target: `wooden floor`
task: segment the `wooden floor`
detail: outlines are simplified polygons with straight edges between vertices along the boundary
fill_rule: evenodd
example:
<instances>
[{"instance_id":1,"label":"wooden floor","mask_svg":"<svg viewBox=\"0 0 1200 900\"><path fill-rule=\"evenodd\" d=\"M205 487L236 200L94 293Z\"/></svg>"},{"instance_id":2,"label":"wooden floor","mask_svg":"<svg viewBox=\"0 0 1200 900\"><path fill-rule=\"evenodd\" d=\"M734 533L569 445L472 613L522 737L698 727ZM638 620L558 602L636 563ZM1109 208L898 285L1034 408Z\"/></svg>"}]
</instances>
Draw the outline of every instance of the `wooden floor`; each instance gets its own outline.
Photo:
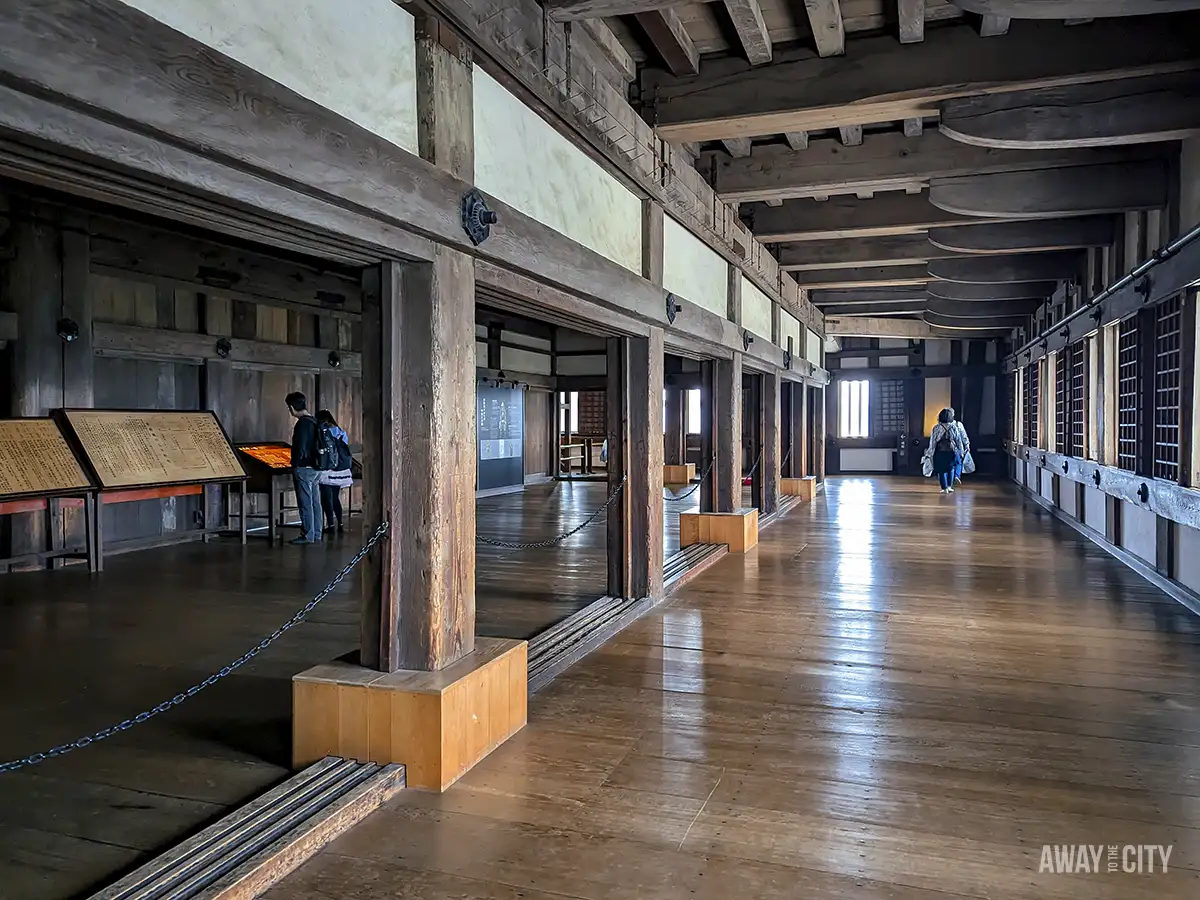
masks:
<instances>
[{"instance_id":1,"label":"wooden floor","mask_svg":"<svg viewBox=\"0 0 1200 900\"><path fill-rule=\"evenodd\" d=\"M362 537L355 531L318 548L275 547L254 538L245 549L233 543L192 544L112 557L97 580L75 567L57 572L0 576L0 759L8 760L61 743L129 717L196 683L257 643L315 594L358 548ZM113 739L21 773L0 775L0 900L65 900L100 884L283 779L290 761L290 678L294 673L354 649L358 638L357 585L352 580L262 656L185 705ZM477 632L488 635L528 638L604 594L604 517L556 549L519 552L477 548ZM505 540L538 540L571 529L604 503L606 485L580 483L541 487L478 501L478 531ZM666 526L668 546L678 547L678 512L670 512Z\"/></svg>"},{"instance_id":2,"label":"wooden floor","mask_svg":"<svg viewBox=\"0 0 1200 900\"><path fill-rule=\"evenodd\" d=\"M997 486L970 487L943 497L930 482L846 479L766 532L756 552L725 558L666 608L641 621L536 696L529 726L442 796L409 791L339 840L267 896L273 900L487 900L767 898L818 900L953 900L959 896L1003 900L1153 900L1200 897L1200 632L1196 619L1064 526ZM1173 846L1168 874L1051 874L1038 872L1042 845Z\"/></svg>"}]
</instances>

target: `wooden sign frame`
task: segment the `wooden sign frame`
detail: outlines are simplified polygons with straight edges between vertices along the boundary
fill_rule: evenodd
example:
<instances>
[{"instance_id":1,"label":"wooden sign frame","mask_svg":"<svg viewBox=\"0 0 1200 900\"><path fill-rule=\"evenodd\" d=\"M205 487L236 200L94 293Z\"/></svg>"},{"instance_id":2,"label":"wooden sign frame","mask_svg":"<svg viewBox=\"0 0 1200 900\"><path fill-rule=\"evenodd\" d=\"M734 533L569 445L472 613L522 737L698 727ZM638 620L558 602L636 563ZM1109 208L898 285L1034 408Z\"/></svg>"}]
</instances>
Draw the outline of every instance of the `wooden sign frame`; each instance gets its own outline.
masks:
<instances>
[{"instance_id":1,"label":"wooden sign frame","mask_svg":"<svg viewBox=\"0 0 1200 900\"><path fill-rule=\"evenodd\" d=\"M53 425L63 439L74 460L87 483L86 485L27 492L7 493L0 493L0 503L22 500L47 500L53 498L75 498L94 493L98 490L95 476L87 462L81 457L78 449L68 434L63 429L61 424L52 417L16 416L1 418L0 422L19 421L30 421L47 422Z\"/></svg>"},{"instance_id":2,"label":"wooden sign frame","mask_svg":"<svg viewBox=\"0 0 1200 900\"><path fill-rule=\"evenodd\" d=\"M232 442L214 411L210 410L152 410L121 408L69 408L53 410L52 416L60 425L61 430L71 445L77 457L84 465L87 474L101 493L133 490L141 488L159 488L203 484L231 484L244 483L248 477ZM182 415L209 415L242 473L237 476L142 482L109 486L104 483L73 426L70 417L72 413L114 413L141 414L161 416Z\"/></svg>"}]
</instances>

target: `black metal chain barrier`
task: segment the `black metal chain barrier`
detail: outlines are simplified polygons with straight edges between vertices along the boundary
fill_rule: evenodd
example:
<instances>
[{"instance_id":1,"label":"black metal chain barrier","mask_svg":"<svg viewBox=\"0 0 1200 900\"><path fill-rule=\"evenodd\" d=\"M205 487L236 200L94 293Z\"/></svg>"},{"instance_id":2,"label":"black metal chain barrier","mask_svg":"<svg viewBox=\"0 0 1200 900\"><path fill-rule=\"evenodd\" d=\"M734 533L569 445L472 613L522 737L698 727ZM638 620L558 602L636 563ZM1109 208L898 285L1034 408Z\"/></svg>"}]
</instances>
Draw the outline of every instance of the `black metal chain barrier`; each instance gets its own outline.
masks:
<instances>
[{"instance_id":1,"label":"black metal chain barrier","mask_svg":"<svg viewBox=\"0 0 1200 900\"><path fill-rule=\"evenodd\" d=\"M760 449L760 452L755 462L749 471L743 477L743 479L748 478L752 478L758 467L761 463L763 458L763 450Z\"/></svg>"},{"instance_id":2,"label":"black metal chain barrier","mask_svg":"<svg viewBox=\"0 0 1200 900\"><path fill-rule=\"evenodd\" d=\"M281 626L240 657L205 679L173 697L133 717L71 742L19 759L0 764L0 773L15 771L81 749L125 731L181 704L230 674L265 650L287 631L304 620L309 613L328 596L371 550L388 529L388 521L379 526L366 543L343 569L312 599Z\"/></svg>"},{"instance_id":3,"label":"black metal chain barrier","mask_svg":"<svg viewBox=\"0 0 1200 900\"><path fill-rule=\"evenodd\" d=\"M477 534L475 539L486 545L499 548L517 550L544 549L557 545L590 525L611 506L625 485L628 476L623 476L602 506L577 527L549 539L535 542L512 542L493 539Z\"/></svg>"},{"instance_id":4,"label":"black metal chain barrier","mask_svg":"<svg viewBox=\"0 0 1200 900\"><path fill-rule=\"evenodd\" d=\"M782 470L789 460L792 453L793 447L789 446L787 452L783 458L780 463L780 469Z\"/></svg>"},{"instance_id":5,"label":"black metal chain barrier","mask_svg":"<svg viewBox=\"0 0 1200 900\"><path fill-rule=\"evenodd\" d=\"M664 500L672 502L680 501L692 495L701 485L708 476L712 469L715 462L715 456L709 463L703 474L700 475L698 483L694 485L684 493L679 495L668 495L664 494Z\"/></svg>"}]
</instances>

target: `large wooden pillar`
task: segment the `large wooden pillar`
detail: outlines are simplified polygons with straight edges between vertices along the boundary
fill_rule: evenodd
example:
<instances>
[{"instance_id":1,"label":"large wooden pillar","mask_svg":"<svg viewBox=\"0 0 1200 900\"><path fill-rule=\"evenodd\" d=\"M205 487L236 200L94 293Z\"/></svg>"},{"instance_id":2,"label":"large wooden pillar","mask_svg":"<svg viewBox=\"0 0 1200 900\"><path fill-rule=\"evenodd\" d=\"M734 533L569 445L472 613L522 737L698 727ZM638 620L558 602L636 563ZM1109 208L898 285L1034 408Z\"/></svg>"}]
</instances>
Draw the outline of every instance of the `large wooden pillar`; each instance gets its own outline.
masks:
<instances>
[{"instance_id":1,"label":"large wooden pillar","mask_svg":"<svg viewBox=\"0 0 1200 900\"><path fill-rule=\"evenodd\" d=\"M663 341L661 329L653 329L647 338L608 338L607 353L608 440L609 444L608 481L609 492L616 490L624 477L625 485L607 512L607 594L614 597L635 598L662 596L663 568L663 447L662 430L663 408Z\"/></svg>"},{"instance_id":2,"label":"large wooden pillar","mask_svg":"<svg viewBox=\"0 0 1200 900\"><path fill-rule=\"evenodd\" d=\"M715 468L717 476L716 512L731 512L741 506L742 458L742 354L734 352L731 359L715 360L714 388L717 447Z\"/></svg>"},{"instance_id":3,"label":"large wooden pillar","mask_svg":"<svg viewBox=\"0 0 1200 900\"><path fill-rule=\"evenodd\" d=\"M761 395L763 456L761 465L762 479L762 511L765 516L778 510L780 488L781 460L781 378L777 371L761 376Z\"/></svg>"},{"instance_id":4,"label":"large wooden pillar","mask_svg":"<svg viewBox=\"0 0 1200 900\"><path fill-rule=\"evenodd\" d=\"M750 480L751 498L750 505L765 515L767 511L764 507L763 485L764 479L765 451L764 445L763 384L764 376L754 372L746 381L746 407L743 411L747 453L747 464L751 470Z\"/></svg>"},{"instance_id":5,"label":"large wooden pillar","mask_svg":"<svg viewBox=\"0 0 1200 900\"><path fill-rule=\"evenodd\" d=\"M686 407L684 390L672 385L666 388L665 402L666 408L665 446L664 461L665 465L681 465L685 464L685 419Z\"/></svg>"},{"instance_id":6,"label":"large wooden pillar","mask_svg":"<svg viewBox=\"0 0 1200 900\"><path fill-rule=\"evenodd\" d=\"M713 461L717 450L717 429L715 401L715 392L716 362L712 360L701 361L700 398L700 457L698 467L701 478L701 484L699 490L699 511L704 512L715 512L717 508L716 502L719 466Z\"/></svg>"}]
</instances>

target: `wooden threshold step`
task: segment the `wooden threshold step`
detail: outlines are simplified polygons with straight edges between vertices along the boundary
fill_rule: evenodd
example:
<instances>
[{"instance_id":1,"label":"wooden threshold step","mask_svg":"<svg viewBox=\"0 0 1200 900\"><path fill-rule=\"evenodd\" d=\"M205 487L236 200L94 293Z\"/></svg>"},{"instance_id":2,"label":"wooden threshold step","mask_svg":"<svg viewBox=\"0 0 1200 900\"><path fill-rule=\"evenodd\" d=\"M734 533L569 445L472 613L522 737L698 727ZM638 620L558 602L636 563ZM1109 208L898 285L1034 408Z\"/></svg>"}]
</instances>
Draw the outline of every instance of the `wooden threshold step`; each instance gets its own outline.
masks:
<instances>
[{"instance_id":1,"label":"wooden threshold step","mask_svg":"<svg viewBox=\"0 0 1200 900\"><path fill-rule=\"evenodd\" d=\"M251 900L290 873L337 836L362 819L405 786L405 771L402 765L381 766L328 756L89 899L94 900Z\"/></svg>"}]
</instances>

